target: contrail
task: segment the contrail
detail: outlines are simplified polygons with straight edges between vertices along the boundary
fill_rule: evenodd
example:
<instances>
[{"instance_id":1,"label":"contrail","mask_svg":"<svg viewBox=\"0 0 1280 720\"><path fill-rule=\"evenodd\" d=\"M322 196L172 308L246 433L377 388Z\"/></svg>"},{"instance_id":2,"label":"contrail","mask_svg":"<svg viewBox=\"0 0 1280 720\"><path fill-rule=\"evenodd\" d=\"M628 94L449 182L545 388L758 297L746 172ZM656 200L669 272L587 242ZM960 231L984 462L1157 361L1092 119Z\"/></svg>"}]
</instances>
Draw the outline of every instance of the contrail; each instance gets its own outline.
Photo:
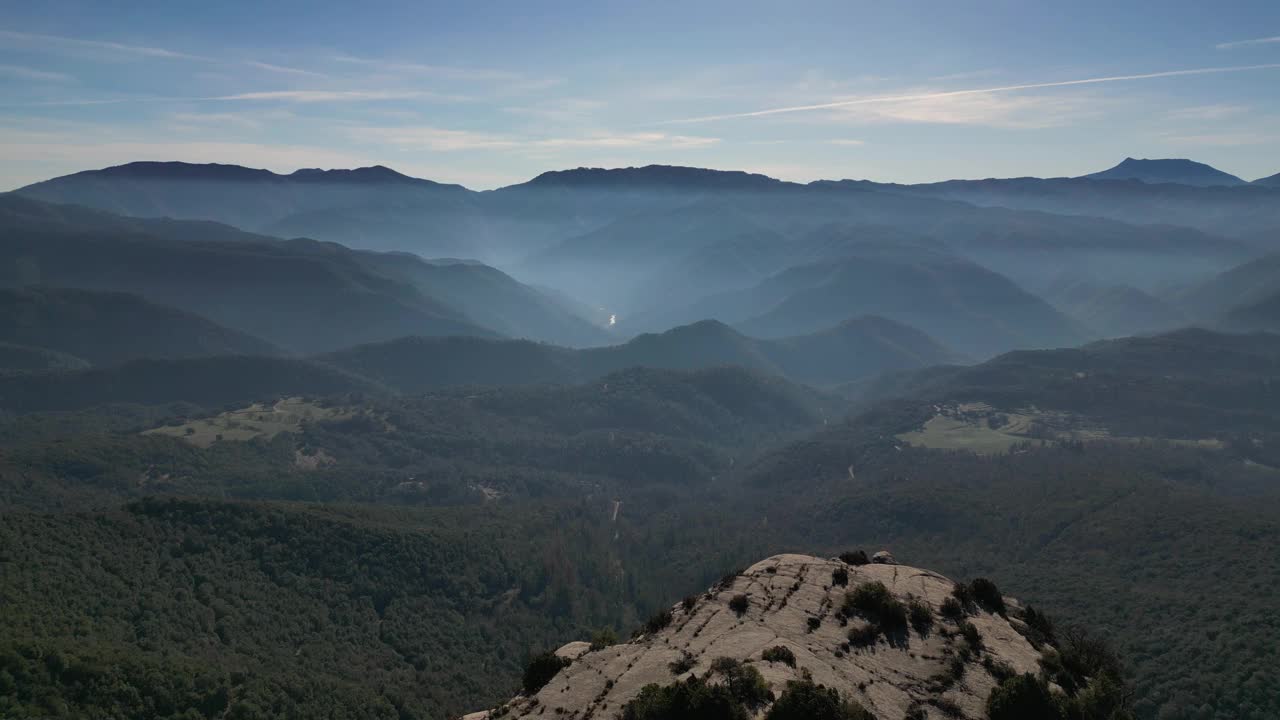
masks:
<instances>
[{"instance_id":1,"label":"contrail","mask_svg":"<svg viewBox=\"0 0 1280 720\"><path fill-rule=\"evenodd\" d=\"M1111 76L1052 82L1015 85L985 88L915 94L869 97L815 104L766 109L747 112L689 118L667 121L658 124L673 124L694 123L828 109L866 104L933 99L968 95L1081 85L1172 77L1263 70L1280 68L1280 63L1255 65L1176 70L1142 74Z\"/></svg>"},{"instance_id":2,"label":"contrail","mask_svg":"<svg viewBox=\"0 0 1280 720\"><path fill-rule=\"evenodd\" d=\"M1264 44L1280 43L1280 36L1244 40L1220 43L1215 46L1216 49L1225 50Z\"/></svg>"}]
</instances>

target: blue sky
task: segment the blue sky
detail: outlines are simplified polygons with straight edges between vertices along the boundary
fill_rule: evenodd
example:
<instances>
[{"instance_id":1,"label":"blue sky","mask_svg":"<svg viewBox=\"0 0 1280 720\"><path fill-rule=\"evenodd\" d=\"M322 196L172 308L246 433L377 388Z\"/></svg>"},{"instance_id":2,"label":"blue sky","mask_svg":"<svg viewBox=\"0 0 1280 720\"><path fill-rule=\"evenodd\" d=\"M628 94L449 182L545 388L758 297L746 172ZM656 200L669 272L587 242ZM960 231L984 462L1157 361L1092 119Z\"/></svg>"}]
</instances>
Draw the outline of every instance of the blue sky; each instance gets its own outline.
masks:
<instances>
[{"instance_id":1,"label":"blue sky","mask_svg":"<svg viewBox=\"0 0 1280 720\"><path fill-rule=\"evenodd\" d=\"M662 163L757 171L788 179L855 178L910 182L956 178L1083 174L1133 157L1191 157L1249 179L1280 172L1280 2L1069 2L695 2L236 2L48 0L0 6L0 190L78 170L142 159L234 163L280 170L384 164L414 175L483 189L518 182L549 169Z\"/></svg>"}]
</instances>

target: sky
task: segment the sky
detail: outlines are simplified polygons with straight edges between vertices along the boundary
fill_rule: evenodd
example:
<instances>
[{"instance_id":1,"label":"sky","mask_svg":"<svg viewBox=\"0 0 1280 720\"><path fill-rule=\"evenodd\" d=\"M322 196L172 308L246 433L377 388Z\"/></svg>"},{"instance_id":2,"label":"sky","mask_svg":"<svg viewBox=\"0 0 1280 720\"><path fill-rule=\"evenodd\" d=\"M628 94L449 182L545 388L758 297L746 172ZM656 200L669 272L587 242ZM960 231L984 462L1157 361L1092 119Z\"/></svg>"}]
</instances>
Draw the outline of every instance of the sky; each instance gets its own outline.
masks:
<instances>
[{"instance_id":1,"label":"sky","mask_svg":"<svg viewBox=\"0 0 1280 720\"><path fill-rule=\"evenodd\" d=\"M411 175L483 189L519 182L551 169L667 164L746 170L795 181L850 178L913 183L958 178L1078 175L1110 167L1126 157L1190 157L1250 180L1280 172L1280 4L1277 0L1047 3L1010 0L783 2L723 1L569 2L274 1L43 0L37 3L0 3L0 191L80 170L144 160L232 163L275 170L386 165Z\"/></svg>"}]
</instances>

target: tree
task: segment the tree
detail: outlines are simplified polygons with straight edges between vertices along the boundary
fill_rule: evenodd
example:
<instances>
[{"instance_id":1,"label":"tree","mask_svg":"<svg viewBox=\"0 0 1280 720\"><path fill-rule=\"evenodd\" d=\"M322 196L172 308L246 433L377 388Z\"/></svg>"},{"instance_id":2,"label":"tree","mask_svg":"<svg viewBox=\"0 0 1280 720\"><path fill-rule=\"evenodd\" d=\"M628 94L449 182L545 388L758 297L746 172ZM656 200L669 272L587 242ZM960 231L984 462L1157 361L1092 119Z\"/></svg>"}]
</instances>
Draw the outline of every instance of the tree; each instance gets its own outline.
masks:
<instances>
[{"instance_id":1,"label":"tree","mask_svg":"<svg viewBox=\"0 0 1280 720\"><path fill-rule=\"evenodd\" d=\"M987 708L989 720L1064 720L1065 716L1061 704L1052 694L1046 681L1026 672L1026 674L1015 676L1001 683L988 697Z\"/></svg>"},{"instance_id":2,"label":"tree","mask_svg":"<svg viewBox=\"0 0 1280 720\"><path fill-rule=\"evenodd\" d=\"M557 655L553 652L548 651L534 656L527 664L522 677L522 687L526 695L533 695L544 687L565 667L570 664L570 661Z\"/></svg>"},{"instance_id":3,"label":"tree","mask_svg":"<svg viewBox=\"0 0 1280 720\"><path fill-rule=\"evenodd\" d=\"M765 720L876 720L875 716L856 702L842 699L834 689L815 684L810 680L789 682L786 689L765 715Z\"/></svg>"}]
</instances>

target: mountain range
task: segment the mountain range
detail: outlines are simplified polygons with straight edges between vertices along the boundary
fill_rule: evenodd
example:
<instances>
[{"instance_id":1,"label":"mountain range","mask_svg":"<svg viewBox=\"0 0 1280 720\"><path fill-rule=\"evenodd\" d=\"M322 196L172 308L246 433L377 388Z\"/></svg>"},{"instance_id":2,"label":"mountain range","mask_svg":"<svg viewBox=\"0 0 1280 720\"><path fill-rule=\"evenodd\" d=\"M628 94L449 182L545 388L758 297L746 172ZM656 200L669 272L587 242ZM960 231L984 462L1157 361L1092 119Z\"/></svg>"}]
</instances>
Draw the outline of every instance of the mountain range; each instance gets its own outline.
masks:
<instances>
[{"instance_id":1,"label":"mountain range","mask_svg":"<svg viewBox=\"0 0 1280 720\"><path fill-rule=\"evenodd\" d=\"M154 303L170 305L295 352L317 352L409 335L472 335L498 337L505 333L575 344L602 342L609 336L563 307L560 302L491 268L458 261L427 262L415 256L356 251L340 245L299 239L290 241L247 233L212 222L128 218L72 206L46 204L10 194L0 197L0 234L7 239L0 253L5 262L0 287L36 285L134 293Z\"/></svg>"},{"instance_id":2,"label":"mountain range","mask_svg":"<svg viewBox=\"0 0 1280 720\"><path fill-rule=\"evenodd\" d=\"M248 341L233 354L205 344L181 345L195 329L211 335L207 321L171 327L163 316L155 327L160 341L122 348L116 341L118 326L104 325L105 339L90 331L74 333L78 325L69 322L32 340L73 349L104 366L77 372L58 372L0 378L0 405L25 411L77 409L112 403L157 404L183 402L206 406L212 396L244 402L268 399L277 393L314 396L350 392L414 394L456 386L503 386L583 383L634 367L692 371L732 365L817 385L837 385L892 371L921 368L964 359L917 330L884 318L857 317L816 333L773 340L751 339L716 321L704 321L658 334L642 335L622 345L575 349L528 341L467 336L406 338L358 346L309 358L250 357ZM85 291L42 291L41 296L95 297ZM127 296L109 295L117 305L141 300ZM67 364L67 358L38 358L47 365ZM37 361L21 354L13 359L28 366ZM19 364L8 369L33 369ZM274 378L289 377L284 385ZM150 349L150 357L136 355Z\"/></svg>"},{"instance_id":3,"label":"mountain range","mask_svg":"<svg viewBox=\"0 0 1280 720\"><path fill-rule=\"evenodd\" d=\"M1127 158L1119 164L1106 170L1082 176L1085 178L1103 180L1137 180L1147 184L1177 184L1208 187L1213 186L1231 186L1247 184L1241 178L1216 169L1208 165L1184 159L1141 159Z\"/></svg>"}]
</instances>

